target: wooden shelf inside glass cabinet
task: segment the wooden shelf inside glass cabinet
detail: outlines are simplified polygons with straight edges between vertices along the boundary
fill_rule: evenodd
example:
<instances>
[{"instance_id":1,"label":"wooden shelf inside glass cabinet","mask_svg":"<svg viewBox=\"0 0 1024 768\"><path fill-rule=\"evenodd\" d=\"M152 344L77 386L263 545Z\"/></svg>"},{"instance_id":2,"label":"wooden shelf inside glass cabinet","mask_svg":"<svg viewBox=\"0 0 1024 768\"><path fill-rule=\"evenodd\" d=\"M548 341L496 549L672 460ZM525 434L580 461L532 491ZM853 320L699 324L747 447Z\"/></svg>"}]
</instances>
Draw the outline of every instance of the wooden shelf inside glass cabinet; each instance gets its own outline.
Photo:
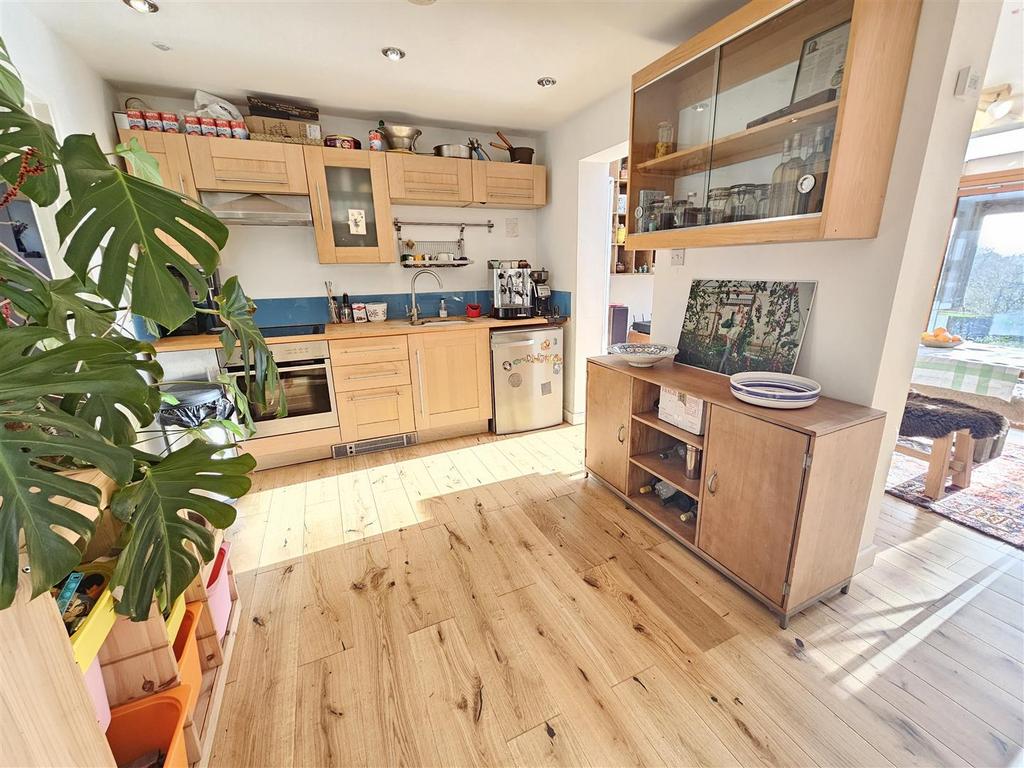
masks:
<instances>
[{"instance_id":1,"label":"wooden shelf inside glass cabinet","mask_svg":"<svg viewBox=\"0 0 1024 768\"><path fill-rule=\"evenodd\" d=\"M710 168L717 168L771 155L778 155L780 146L795 131L804 130L813 132L817 126L834 124L838 101L831 101L751 128L716 139L712 142L708 142L637 164L637 171L646 174L665 174L674 177L705 172Z\"/></svg>"}]
</instances>

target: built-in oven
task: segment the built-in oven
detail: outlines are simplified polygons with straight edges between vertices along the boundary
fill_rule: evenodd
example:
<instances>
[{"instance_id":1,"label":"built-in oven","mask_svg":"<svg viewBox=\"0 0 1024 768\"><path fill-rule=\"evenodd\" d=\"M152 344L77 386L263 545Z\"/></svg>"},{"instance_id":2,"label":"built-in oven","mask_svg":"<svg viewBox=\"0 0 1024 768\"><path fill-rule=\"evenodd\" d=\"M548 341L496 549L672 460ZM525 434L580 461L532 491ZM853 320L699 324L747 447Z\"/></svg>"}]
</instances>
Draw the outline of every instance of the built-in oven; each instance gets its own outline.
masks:
<instances>
[{"instance_id":1,"label":"built-in oven","mask_svg":"<svg viewBox=\"0 0 1024 768\"><path fill-rule=\"evenodd\" d=\"M290 342L269 345L273 358L278 367L281 385L287 407L287 415L277 419L277 397L272 398L263 409L249 401L256 430L254 437L276 436L338 426L338 417L331 373L328 343L324 341ZM227 359L222 350L217 352L221 367L227 374L234 377L239 388L245 393L244 367L237 346L231 357Z\"/></svg>"}]
</instances>

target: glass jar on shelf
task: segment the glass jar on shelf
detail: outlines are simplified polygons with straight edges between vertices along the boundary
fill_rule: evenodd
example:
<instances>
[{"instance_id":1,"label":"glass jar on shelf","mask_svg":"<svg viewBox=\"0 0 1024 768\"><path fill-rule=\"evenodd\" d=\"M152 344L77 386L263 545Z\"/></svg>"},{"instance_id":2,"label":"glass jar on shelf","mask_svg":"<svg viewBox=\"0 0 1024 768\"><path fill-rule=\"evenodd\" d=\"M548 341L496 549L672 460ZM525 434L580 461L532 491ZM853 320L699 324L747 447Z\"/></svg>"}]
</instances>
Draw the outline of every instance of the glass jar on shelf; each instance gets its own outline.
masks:
<instances>
[{"instance_id":1,"label":"glass jar on shelf","mask_svg":"<svg viewBox=\"0 0 1024 768\"><path fill-rule=\"evenodd\" d=\"M661 204L659 230L667 230L675 228L676 224L674 219L675 215L675 207L671 196L665 195Z\"/></svg>"},{"instance_id":2,"label":"glass jar on shelf","mask_svg":"<svg viewBox=\"0 0 1024 768\"><path fill-rule=\"evenodd\" d=\"M672 124L667 121L660 121L657 127L657 142L655 148L655 158L660 158L675 152L674 135L674 128Z\"/></svg>"},{"instance_id":3,"label":"glass jar on shelf","mask_svg":"<svg viewBox=\"0 0 1024 768\"><path fill-rule=\"evenodd\" d=\"M757 184L755 193L757 202L756 209L756 218L761 219L769 217L770 198L772 188L772 184Z\"/></svg>"},{"instance_id":4,"label":"glass jar on shelf","mask_svg":"<svg viewBox=\"0 0 1024 768\"><path fill-rule=\"evenodd\" d=\"M729 188L725 187L710 188L708 200L708 224L719 224L725 222L726 208L730 193Z\"/></svg>"},{"instance_id":5,"label":"glass jar on shelf","mask_svg":"<svg viewBox=\"0 0 1024 768\"><path fill-rule=\"evenodd\" d=\"M739 222L752 220L757 217L757 201L755 189L756 185L745 183L730 186L725 215L725 222Z\"/></svg>"},{"instance_id":6,"label":"glass jar on shelf","mask_svg":"<svg viewBox=\"0 0 1024 768\"><path fill-rule=\"evenodd\" d=\"M649 212L647 214L644 230L646 232L652 232L659 231L661 227L663 202L659 201L651 203Z\"/></svg>"}]
</instances>

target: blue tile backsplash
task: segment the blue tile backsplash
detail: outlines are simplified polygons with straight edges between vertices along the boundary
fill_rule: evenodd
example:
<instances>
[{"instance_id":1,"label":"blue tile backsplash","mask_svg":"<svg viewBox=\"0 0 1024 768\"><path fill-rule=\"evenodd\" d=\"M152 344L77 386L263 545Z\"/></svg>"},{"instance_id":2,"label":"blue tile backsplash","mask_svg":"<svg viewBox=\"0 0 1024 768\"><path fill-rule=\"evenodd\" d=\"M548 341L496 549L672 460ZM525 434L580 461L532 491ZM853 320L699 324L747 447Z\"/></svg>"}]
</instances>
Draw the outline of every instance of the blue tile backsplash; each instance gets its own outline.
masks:
<instances>
[{"instance_id":1,"label":"blue tile backsplash","mask_svg":"<svg viewBox=\"0 0 1024 768\"><path fill-rule=\"evenodd\" d=\"M278 298L254 298L257 309L255 316L257 325L264 326L295 325L328 322L328 315L325 296ZM465 303L480 303L483 316L492 309L491 290L481 290L450 292L421 292L417 294L421 316L433 317L438 315L440 299L445 298L450 316L465 315ZM388 294L349 294L351 303L385 302L388 306L388 319L404 319L409 301L409 293L392 293ZM571 315L571 292L554 290L552 294L553 303L562 315ZM139 339L152 339L136 317L135 328Z\"/></svg>"}]
</instances>

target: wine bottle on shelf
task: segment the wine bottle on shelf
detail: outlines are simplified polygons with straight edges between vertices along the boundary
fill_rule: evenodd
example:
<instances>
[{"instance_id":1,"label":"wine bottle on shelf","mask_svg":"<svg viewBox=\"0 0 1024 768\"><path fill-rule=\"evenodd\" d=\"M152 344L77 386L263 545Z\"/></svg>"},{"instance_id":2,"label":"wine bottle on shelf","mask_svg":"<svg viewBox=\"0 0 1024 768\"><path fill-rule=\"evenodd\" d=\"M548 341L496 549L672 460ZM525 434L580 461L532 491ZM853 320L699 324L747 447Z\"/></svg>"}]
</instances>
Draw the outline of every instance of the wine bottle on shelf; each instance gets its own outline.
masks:
<instances>
[{"instance_id":1,"label":"wine bottle on shelf","mask_svg":"<svg viewBox=\"0 0 1024 768\"><path fill-rule=\"evenodd\" d=\"M825 148L825 135L823 126L818 126L815 133L814 148L812 152L805 163L804 174L798 183L799 202L798 213L816 213L822 210L828 171L829 158Z\"/></svg>"},{"instance_id":2,"label":"wine bottle on shelf","mask_svg":"<svg viewBox=\"0 0 1024 768\"><path fill-rule=\"evenodd\" d=\"M790 143L790 158L784 165L782 175L780 205L778 216L788 216L796 213L798 200L797 183L803 173L805 152L801 135L798 131L793 136Z\"/></svg>"},{"instance_id":3,"label":"wine bottle on shelf","mask_svg":"<svg viewBox=\"0 0 1024 768\"><path fill-rule=\"evenodd\" d=\"M781 205L784 195L782 184L784 169L791 157L790 153L791 147L789 138L784 141L781 163L773 170L769 204L769 216L774 217L787 215L781 212Z\"/></svg>"}]
</instances>

